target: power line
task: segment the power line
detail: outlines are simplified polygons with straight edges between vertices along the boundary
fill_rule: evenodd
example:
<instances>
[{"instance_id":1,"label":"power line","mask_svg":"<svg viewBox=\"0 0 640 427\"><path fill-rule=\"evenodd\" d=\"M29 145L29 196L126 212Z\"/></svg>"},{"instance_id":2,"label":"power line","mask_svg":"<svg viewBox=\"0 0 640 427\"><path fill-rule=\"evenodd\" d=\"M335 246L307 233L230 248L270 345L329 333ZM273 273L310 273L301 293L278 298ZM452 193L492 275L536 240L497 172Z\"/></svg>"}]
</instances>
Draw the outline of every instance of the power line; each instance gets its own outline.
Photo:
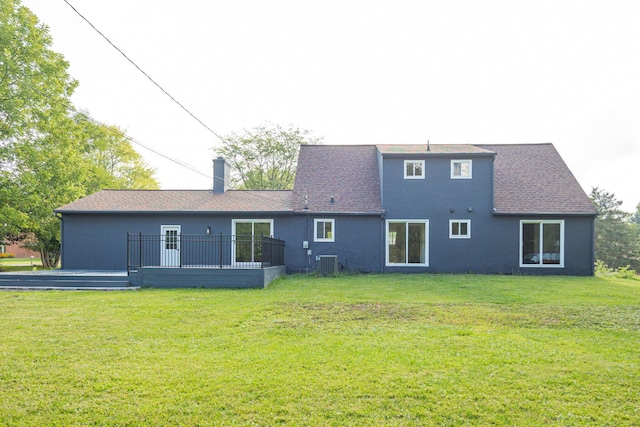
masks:
<instances>
[{"instance_id":1,"label":"power line","mask_svg":"<svg viewBox=\"0 0 640 427\"><path fill-rule=\"evenodd\" d=\"M138 140L126 134L115 126L108 125L95 119L81 111L76 109L68 100L62 100L54 98L48 94L41 91L22 81L18 81L20 84L45 97L51 101L68 109L83 117L89 121L104 127L105 128L123 138L145 149L176 164L202 176L212 179L212 177L202 172L195 167L189 164L169 156L157 150L152 148Z\"/></svg>"},{"instance_id":2,"label":"power line","mask_svg":"<svg viewBox=\"0 0 640 427\"><path fill-rule=\"evenodd\" d=\"M151 77L119 48L104 34L99 30L67 0L62 0L95 31L115 49L129 62L149 80L176 104L200 124L221 141L225 142L224 138L214 131L173 96Z\"/></svg>"}]
</instances>

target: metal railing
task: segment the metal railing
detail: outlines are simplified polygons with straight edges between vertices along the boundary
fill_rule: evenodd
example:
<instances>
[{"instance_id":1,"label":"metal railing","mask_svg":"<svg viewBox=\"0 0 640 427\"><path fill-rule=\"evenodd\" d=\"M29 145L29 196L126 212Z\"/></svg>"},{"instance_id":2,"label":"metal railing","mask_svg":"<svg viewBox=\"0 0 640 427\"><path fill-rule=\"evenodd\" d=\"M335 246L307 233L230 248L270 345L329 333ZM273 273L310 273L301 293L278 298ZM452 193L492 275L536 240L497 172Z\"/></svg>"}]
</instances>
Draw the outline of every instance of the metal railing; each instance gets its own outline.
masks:
<instances>
[{"instance_id":1,"label":"metal railing","mask_svg":"<svg viewBox=\"0 0 640 427\"><path fill-rule=\"evenodd\" d=\"M260 268L284 265L284 253L285 241L265 236L212 234L208 235L165 235L131 234L127 233L127 271L134 271L141 267L190 268L235 268L239 269Z\"/></svg>"}]
</instances>

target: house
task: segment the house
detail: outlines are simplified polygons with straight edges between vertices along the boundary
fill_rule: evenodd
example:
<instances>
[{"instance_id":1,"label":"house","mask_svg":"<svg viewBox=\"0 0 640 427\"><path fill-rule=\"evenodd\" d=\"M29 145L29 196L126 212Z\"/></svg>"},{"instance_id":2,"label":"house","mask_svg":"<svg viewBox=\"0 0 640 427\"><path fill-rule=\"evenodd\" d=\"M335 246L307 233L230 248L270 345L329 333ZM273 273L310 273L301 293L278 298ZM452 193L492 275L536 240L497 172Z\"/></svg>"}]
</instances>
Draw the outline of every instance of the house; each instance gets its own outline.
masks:
<instances>
[{"instance_id":1,"label":"house","mask_svg":"<svg viewBox=\"0 0 640 427\"><path fill-rule=\"evenodd\" d=\"M157 236L151 244L160 267L234 267L238 269L263 263L267 248L256 244L262 236L272 236L284 242L284 263L287 273L315 271L324 262L345 271L423 273L434 272L528 274L592 275L594 262L594 219L597 211L552 144L476 145L313 145L301 147L293 191L241 191L229 189L229 165L221 158L215 159L213 190L103 190L55 210L62 223L62 269L124 270L132 266L132 258L141 258L136 268L149 263L141 259L143 236ZM187 243L189 235L216 241L214 251L187 255L185 246L179 259L162 254Z\"/></svg>"}]
</instances>

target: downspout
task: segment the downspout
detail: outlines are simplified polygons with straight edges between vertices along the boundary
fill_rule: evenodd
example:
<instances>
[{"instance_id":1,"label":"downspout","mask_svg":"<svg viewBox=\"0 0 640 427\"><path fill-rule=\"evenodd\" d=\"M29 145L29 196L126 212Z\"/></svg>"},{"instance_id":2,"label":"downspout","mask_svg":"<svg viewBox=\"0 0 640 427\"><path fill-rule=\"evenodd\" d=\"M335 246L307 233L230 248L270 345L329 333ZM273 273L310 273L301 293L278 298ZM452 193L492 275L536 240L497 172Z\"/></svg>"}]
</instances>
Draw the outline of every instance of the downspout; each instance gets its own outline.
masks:
<instances>
[{"instance_id":1,"label":"downspout","mask_svg":"<svg viewBox=\"0 0 640 427\"><path fill-rule=\"evenodd\" d=\"M385 227L384 214L380 214L381 223L380 221L381 227L381 235L380 258L380 274L384 273L384 268L386 261L386 255L385 257L386 251L385 252L386 248L385 249L386 243L386 238Z\"/></svg>"},{"instance_id":2,"label":"downspout","mask_svg":"<svg viewBox=\"0 0 640 427\"><path fill-rule=\"evenodd\" d=\"M63 250L64 240L63 235L64 237L64 223L62 215L59 213L54 213L54 216L60 220L60 237L61 235L60 244L60 258L61 270L64 270L64 257L62 256L64 252Z\"/></svg>"},{"instance_id":3,"label":"downspout","mask_svg":"<svg viewBox=\"0 0 640 427\"><path fill-rule=\"evenodd\" d=\"M592 221L591 228L592 235L591 242L591 276L594 276L595 272L595 261L596 263L595 256L595 219L596 217L594 216Z\"/></svg>"}]
</instances>

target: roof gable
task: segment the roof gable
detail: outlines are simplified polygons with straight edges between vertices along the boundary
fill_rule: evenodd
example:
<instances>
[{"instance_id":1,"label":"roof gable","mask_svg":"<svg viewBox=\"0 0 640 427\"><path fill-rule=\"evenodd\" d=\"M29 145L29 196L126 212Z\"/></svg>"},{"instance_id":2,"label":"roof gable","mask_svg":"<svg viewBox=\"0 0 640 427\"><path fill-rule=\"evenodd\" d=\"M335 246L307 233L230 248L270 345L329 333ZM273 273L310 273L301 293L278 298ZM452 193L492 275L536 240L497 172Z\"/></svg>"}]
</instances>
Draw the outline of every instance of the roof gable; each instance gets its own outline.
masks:
<instances>
[{"instance_id":1,"label":"roof gable","mask_svg":"<svg viewBox=\"0 0 640 427\"><path fill-rule=\"evenodd\" d=\"M299 211L330 213L383 213L381 199L376 146L370 145L302 145L300 152L294 190L294 211Z\"/></svg>"}]
</instances>

